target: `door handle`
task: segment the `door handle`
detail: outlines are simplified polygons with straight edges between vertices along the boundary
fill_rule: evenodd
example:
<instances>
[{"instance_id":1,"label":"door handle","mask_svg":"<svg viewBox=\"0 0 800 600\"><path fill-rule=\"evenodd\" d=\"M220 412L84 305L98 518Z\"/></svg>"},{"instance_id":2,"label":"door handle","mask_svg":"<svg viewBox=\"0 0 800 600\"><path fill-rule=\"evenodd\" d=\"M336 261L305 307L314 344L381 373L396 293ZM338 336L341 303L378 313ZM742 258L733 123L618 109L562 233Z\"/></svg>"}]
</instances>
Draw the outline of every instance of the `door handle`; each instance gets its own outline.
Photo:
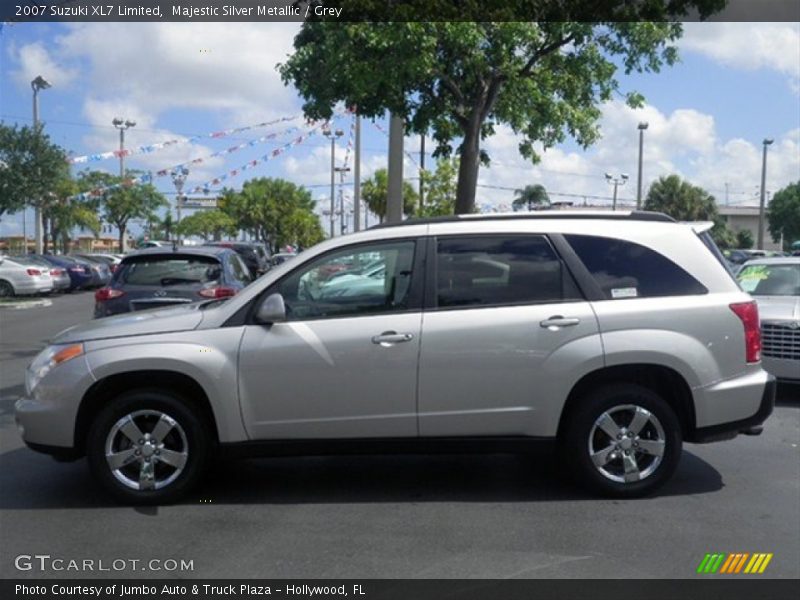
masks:
<instances>
[{"instance_id":1,"label":"door handle","mask_svg":"<svg viewBox=\"0 0 800 600\"><path fill-rule=\"evenodd\" d=\"M567 318L559 315L557 316L553 316L540 322L540 327L548 329L552 331L558 330L560 328L564 327L575 326L580 323L580 319L576 318Z\"/></svg>"},{"instance_id":2,"label":"door handle","mask_svg":"<svg viewBox=\"0 0 800 600\"><path fill-rule=\"evenodd\" d=\"M373 336L371 340L373 344L377 344L383 347L390 347L395 344L409 341L413 339L413 334L409 333L398 333L394 331L386 331L379 335Z\"/></svg>"}]
</instances>

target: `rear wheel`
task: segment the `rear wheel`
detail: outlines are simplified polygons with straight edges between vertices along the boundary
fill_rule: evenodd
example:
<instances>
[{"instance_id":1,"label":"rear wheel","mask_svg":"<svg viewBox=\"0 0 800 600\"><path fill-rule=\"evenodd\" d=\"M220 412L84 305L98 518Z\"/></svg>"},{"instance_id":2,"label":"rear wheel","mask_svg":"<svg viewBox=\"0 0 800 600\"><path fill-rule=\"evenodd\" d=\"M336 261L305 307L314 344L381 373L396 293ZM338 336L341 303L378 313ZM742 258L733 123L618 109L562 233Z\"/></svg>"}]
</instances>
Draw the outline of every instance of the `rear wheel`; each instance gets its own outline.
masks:
<instances>
[{"instance_id":1,"label":"rear wheel","mask_svg":"<svg viewBox=\"0 0 800 600\"><path fill-rule=\"evenodd\" d=\"M13 286L8 282L0 279L0 298L4 298L13 297L15 294Z\"/></svg>"},{"instance_id":2,"label":"rear wheel","mask_svg":"<svg viewBox=\"0 0 800 600\"><path fill-rule=\"evenodd\" d=\"M90 429L87 444L87 454L90 468L100 484L117 499L125 503L140 504L168 503L176 500L198 482L207 459L211 439L206 424L189 409L186 402L178 396L157 391L135 391L123 395L114 400L98 414Z\"/></svg>"},{"instance_id":3,"label":"rear wheel","mask_svg":"<svg viewBox=\"0 0 800 600\"><path fill-rule=\"evenodd\" d=\"M673 473L680 458L682 443L680 424L673 410L665 400L651 390L632 384L619 384L604 387L579 399L579 406L571 415L561 442L562 451L571 474L581 485L604 495L620 497L635 497L649 494L665 483Z\"/></svg>"}]
</instances>

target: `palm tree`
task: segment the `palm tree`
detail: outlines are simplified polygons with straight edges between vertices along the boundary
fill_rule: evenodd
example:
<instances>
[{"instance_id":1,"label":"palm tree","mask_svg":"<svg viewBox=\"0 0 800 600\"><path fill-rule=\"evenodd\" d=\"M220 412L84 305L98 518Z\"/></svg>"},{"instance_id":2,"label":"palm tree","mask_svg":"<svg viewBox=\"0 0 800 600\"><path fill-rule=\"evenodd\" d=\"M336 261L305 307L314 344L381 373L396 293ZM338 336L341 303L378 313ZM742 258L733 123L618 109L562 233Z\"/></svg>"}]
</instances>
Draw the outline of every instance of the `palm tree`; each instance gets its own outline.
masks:
<instances>
[{"instance_id":1,"label":"palm tree","mask_svg":"<svg viewBox=\"0 0 800 600\"><path fill-rule=\"evenodd\" d=\"M525 188L516 190L514 199L512 205L514 211L518 211L525 208L529 211L550 206L550 199L544 186L540 184L526 185Z\"/></svg>"}]
</instances>

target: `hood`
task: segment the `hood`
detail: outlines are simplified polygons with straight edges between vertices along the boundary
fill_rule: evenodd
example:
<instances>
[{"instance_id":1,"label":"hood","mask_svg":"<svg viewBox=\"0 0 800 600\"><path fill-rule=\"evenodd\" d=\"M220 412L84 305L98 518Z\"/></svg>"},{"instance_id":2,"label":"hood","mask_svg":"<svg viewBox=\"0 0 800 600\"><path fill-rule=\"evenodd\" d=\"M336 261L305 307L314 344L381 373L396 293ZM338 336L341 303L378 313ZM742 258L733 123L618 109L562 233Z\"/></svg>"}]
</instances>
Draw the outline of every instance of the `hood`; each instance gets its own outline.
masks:
<instances>
[{"instance_id":1,"label":"hood","mask_svg":"<svg viewBox=\"0 0 800 600\"><path fill-rule=\"evenodd\" d=\"M199 310L197 303L192 305L130 313L99 319L64 330L53 339L53 343L67 343L124 337L156 334L192 330L197 328L203 320L203 311Z\"/></svg>"},{"instance_id":2,"label":"hood","mask_svg":"<svg viewBox=\"0 0 800 600\"><path fill-rule=\"evenodd\" d=\"M796 296L760 296L755 298L759 308L759 314L762 321L782 320L787 321L796 321L800 322L800 297Z\"/></svg>"}]
</instances>

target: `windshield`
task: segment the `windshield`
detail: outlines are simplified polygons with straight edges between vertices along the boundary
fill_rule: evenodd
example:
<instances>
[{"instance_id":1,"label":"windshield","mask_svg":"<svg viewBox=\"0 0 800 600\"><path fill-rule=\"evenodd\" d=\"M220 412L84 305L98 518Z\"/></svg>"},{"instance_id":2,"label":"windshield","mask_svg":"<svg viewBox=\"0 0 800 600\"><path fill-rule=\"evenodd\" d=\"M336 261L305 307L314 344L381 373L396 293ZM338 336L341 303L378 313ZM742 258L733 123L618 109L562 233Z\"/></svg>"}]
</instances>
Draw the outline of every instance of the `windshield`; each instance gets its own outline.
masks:
<instances>
[{"instance_id":1,"label":"windshield","mask_svg":"<svg viewBox=\"0 0 800 600\"><path fill-rule=\"evenodd\" d=\"M114 282L131 285L142 285L165 286L181 284L201 284L219 280L222 274L220 262L212 258L198 256L186 257L143 257L132 260L126 261L118 272Z\"/></svg>"},{"instance_id":2,"label":"windshield","mask_svg":"<svg viewBox=\"0 0 800 600\"><path fill-rule=\"evenodd\" d=\"M800 264L751 264L745 266L738 275L739 282L743 290L755 296L800 296Z\"/></svg>"}]
</instances>

